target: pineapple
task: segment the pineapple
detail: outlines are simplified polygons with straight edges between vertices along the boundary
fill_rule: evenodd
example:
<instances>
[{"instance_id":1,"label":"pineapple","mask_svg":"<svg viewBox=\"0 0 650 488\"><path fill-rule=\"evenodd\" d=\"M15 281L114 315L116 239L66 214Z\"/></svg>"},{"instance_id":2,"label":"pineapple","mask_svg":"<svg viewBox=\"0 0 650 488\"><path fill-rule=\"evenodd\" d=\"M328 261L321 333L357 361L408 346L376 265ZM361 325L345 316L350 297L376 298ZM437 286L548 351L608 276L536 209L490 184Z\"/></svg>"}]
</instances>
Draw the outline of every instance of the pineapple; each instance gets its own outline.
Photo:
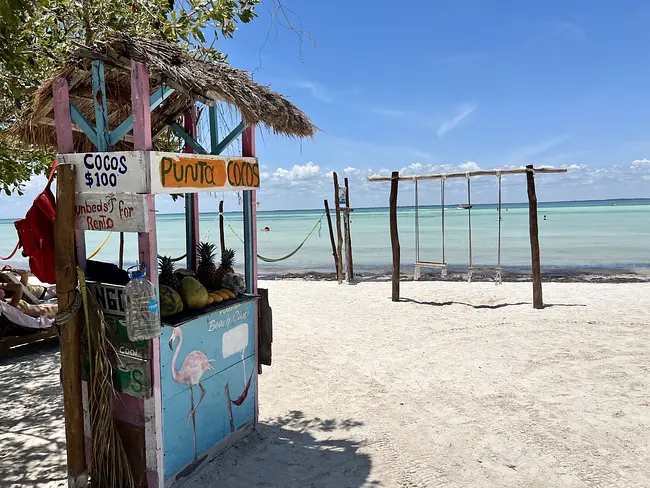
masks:
<instances>
[{"instance_id":1,"label":"pineapple","mask_svg":"<svg viewBox=\"0 0 650 488\"><path fill-rule=\"evenodd\" d=\"M159 275L158 280L160 285L164 285L168 286L174 290L177 290L180 285L180 281L175 273L174 267L174 263L171 257L167 256L159 256Z\"/></svg>"},{"instance_id":2,"label":"pineapple","mask_svg":"<svg viewBox=\"0 0 650 488\"><path fill-rule=\"evenodd\" d=\"M234 272L232 267L234 263L235 251L231 249L225 249L222 254L219 268L216 271L217 286L221 286L221 282L224 276L228 273Z\"/></svg>"},{"instance_id":3,"label":"pineapple","mask_svg":"<svg viewBox=\"0 0 650 488\"><path fill-rule=\"evenodd\" d=\"M217 277L217 268L215 262L215 251L216 247L214 244L207 242L201 242L197 247L197 251L199 256L197 272L197 276L200 283L208 289L213 289L218 287L219 281Z\"/></svg>"}]
</instances>

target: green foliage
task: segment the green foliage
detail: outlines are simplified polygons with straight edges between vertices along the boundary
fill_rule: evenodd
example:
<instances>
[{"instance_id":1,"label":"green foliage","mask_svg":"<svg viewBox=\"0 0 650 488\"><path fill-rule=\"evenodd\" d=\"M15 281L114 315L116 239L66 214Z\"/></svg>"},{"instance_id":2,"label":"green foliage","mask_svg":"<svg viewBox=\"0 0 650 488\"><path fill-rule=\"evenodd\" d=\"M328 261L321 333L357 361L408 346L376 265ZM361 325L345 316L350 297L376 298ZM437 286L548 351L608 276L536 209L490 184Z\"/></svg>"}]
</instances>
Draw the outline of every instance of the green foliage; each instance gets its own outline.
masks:
<instances>
[{"instance_id":1,"label":"green foliage","mask_svg":"<svg viewBox=\"0 0 650 488\"><path fill-rule=\"evenodd\" d=\"M69 55L81 44L100 42L119 32L176 43L184 46L201 58L225 61L227 57L213 47L218 38L233 38L238 23L247 23L256 17L255 8L262 0L132 0L128 1L102 0L0 0L0 190L11 192L19 190L21 184L29 179L33 171L40 172L51 163L52 154L18 147L2 137L2 133L17 119L28 104L32 93L61 66ZM208 32L215 38L209 46L205 45Z\"/></svg>"}]
</instances>

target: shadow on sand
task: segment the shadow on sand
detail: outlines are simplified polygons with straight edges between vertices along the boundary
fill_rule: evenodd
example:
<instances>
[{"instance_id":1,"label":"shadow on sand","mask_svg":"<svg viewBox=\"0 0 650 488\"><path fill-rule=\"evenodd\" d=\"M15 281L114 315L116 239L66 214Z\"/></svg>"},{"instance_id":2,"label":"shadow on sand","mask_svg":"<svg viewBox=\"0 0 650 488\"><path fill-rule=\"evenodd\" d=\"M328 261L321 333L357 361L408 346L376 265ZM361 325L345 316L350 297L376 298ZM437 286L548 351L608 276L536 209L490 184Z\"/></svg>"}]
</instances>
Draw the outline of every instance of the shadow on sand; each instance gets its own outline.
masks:
<instances>
[{"instance_id":1,"label":"shadow on sand","mask_svg":"<svg viewBox=\"0 0 650 488\"><path fill-rule=\"evenodd\" d=\"M349 432L363 424L353 420L306 418L301 411L292 411L286 416L259 424L256 432L218 457L199 472L179 485L184 488L210 488L214 487L245 488L279 487L294 488L312 487L319 488L354 488L380 486L375 482L369 481L371 462L370 455L358 452L362 444L346 438Z\"/></svg>"},{"instance_id":2,"label":"shadow on sand","mask_svg":"<svg viewBox=\"0 0 650 488\"><path fill-rule=\"evenodd\" d=\"M476 305L463 302L455 301L436 302L432 301L420 301L407 298L400 298L400 302L408 302L422 305L437 306L461 305L474 308L475 309L498 309L511 306L532 305L531 302L504 303L491 305ZM559 307L587 307L583 304L544 304L544 308Z\"/></svg>"},{"instance_id":3,"label":"shadow on sand","mask_svg":"<svg viewBox=\"0 0 650 488\"><path fill-rule=\"evenodd\" d=\"M0 360L0 486L43 486L54 487L67 486L65 438L62 394L59 378L59 368L60 362L57 342L48 341L14 349Z\"/></svg>"},{"instance_id":4,"label":"shadow on sand","mask_svg":"<svg viewBox=\"0 0 650 488\"><path fill-rule=\"evenodd\" d=\"M530 305L530 302L505 303L490 305L476 305L463 302L455 301L436 302L432 301L420 301L407 298L400 298L400 302L408 302L423 305L436 306L440 306L461 305L474 308L475 309L498 309L511 306Z\"/></svg>"}]
</instances>

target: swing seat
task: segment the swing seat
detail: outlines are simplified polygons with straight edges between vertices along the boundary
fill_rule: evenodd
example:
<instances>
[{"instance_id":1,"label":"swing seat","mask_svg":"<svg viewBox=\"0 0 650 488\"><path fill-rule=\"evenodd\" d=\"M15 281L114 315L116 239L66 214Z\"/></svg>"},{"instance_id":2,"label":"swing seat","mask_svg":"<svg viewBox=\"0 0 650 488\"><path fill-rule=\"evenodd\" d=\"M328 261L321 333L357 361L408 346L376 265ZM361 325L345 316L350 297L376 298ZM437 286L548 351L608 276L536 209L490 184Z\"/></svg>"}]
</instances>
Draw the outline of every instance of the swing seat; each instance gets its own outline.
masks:
<instances>
[{"instance_id":1,"label":"swing seat","mask_svg":"<svg viewBox=\"0 0 650 488\"><path fill-rule=\"evenodd\" d=\"M502 284L502 267L472 267L474 266L468 268L468 283L471 283L472 277L473 272L495 272L495 284Z\"/></svg>"},{"instance_id":2,"label":"swing seat","mask_svg":"<svg viewBox=\"0 0 650 488\"><path fill-rule=\"evenodd\" d=\"M414 279L417 280L420 278L420 268L426 268L441 269L441 277L447 277L447 267L446 263L424 262L419 261L414 263L415 270L414 273Z\"/></svg>"}]
</instances>

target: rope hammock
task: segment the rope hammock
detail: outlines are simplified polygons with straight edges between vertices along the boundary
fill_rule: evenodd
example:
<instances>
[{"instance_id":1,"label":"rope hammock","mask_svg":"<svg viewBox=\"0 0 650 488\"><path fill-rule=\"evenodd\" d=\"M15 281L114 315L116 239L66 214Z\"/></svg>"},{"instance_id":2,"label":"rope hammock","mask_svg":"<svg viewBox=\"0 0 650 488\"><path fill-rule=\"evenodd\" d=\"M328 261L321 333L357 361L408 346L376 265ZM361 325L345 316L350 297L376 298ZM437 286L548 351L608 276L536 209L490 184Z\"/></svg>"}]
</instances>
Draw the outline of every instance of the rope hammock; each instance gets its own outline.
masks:
<instances>
[{"instance_id":1,"label":"rope hammock","mask_svg":"<svg viewBox=\"0 0 650 488\"><path fill-rule=\"evenodd\" d=\"M283 261L290 258L298 252L303 246L315 231L318 227L320 236L320 227L322 223L322 220L325 215L325 211L323 213L314 226L304 239L298 246L295 250L284 256L277 258L268 258L261 255L257 253L257 258L265 262L269 263L273 263ZM222 215L226 224L239 240L243 243L245 242L222 213Z\"/></svg>"},{"instance_id":2,"label":"rope hammock","mask_svg":"<svg viewBox=\"0 0 650 488\"><path fill-rule=\"evenodd\" d=\"M8 257L4 257L0 256L0 260L6 261L7 260L11 259L16 253L20 245L20 240L16 245L14 249Z\"/></svg>"},{"instance_id":3,"label":"rope hammock","mask_svg":"<svg viewBox=\"0 0 650 488\"><path fill-rule=\"evenodd\" d=\"M105 245L112 234L112 232L110 232L98 247L92 254L87 257L87 259L91 259L97 255Z\"/></svg>"}]
</instances>

